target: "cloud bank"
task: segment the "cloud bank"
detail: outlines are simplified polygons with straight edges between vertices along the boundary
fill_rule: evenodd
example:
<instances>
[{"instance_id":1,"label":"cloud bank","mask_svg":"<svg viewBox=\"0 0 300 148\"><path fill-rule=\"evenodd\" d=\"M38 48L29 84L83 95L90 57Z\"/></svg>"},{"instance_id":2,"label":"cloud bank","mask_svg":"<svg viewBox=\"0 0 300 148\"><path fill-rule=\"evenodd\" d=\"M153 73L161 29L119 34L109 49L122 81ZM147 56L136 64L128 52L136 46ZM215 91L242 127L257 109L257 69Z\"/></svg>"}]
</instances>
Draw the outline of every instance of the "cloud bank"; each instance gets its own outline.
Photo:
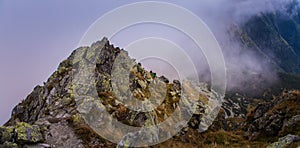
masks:
<instances>
[{"instance_id":1,"label":"cloud bank","mask_svg":"<svg viewBox=\"0 0 300 148\"><path fill-rule=\"evenodd\" d=\"M222 0L210 0L200 1L198 6L194 6L195 12L205 21L216 37L223 51L224 56L227 68L227 91L233 91L238 90L250 93L262 93L258 91L267 88L275 83L278 80L276 72L277 66L273 64L269 57L260 51L256 51L247 47L241 42L239 34L236 32L240 31L241 27L253 17L266 13L280 12L285 16L289 16L297 14L297 9L299 9L299 0ZM203 60L200 62L196 60L198 64L198 68L200 75L200 79L204 80L208 80L210 76L209 68ZM202 54L201 58L205 58ZM268 50L272 52L272 49Z\"/></svg>"}]
</instances>

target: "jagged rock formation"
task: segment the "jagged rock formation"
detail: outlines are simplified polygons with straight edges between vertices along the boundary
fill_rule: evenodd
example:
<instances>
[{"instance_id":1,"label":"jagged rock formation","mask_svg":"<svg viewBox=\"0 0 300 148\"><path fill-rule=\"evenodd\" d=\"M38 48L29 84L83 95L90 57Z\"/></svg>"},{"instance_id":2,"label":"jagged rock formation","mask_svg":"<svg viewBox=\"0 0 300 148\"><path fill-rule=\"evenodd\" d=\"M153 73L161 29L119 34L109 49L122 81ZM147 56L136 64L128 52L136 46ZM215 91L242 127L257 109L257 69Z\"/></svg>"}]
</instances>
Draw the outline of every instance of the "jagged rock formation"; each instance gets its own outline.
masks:
<instances>
[{"instance_id":1,"label":"jagged rock formation","mask_svg":"<svg viewBox=\"0 0 300 148\"><path fill-rule=\"evenodd\" d=\"M225 110L226 116L231 117L237 117L235 116L244 117L247 113L247 108L250 104L251 100L247 97L242 95L242 94L237 93L233 94L228 94L230 93L226 94L222 107Z\"/></svg>"},{"instance_id":2,"label":"jagged rock formation","mask_svg":"<svg viewBox=\"0 0 300 148\"><path fill-rule=\"evenodd\" d=\"M299 134L300 120L299 116L300 112L299 108L300 104L300 95L299 91L292 91L288 92L283 92L282 96L276 97L273 101L266 103L261 103L257 105L254 109L250 110L248 114L246 119L246 123L245 127L247 132L245 136L250 139L267 138L272 138L285 135L289 133L290 134Z\"/></svg>"},{"instance_id":3,"label":"jagged rock formation","mask_svg":"<svg viewBox=\"0 0 300 148\"><path fill-rule=\"evenodd\" d=\"M39 126L35 125L30 125L27 123L22 122L18 122L15 126L1 127L0 130L1 135L1 139L0 143L3 143L3 146L6 147L17 147L17 144L13 143L14 142L21 143L19 144L32 143L36 143L44 141L42 130Z\"/></svg>"},{"instance_id":4,"label":"jagged rock formation","mask_svg":"<svg viewBox=\"0 0 300 148\"><path fill-rule=\"evenodd\" d=\"M111 120L98 111L105 110L113 117L124 124L137 127L156 125L171 117L182 100L187 104L194 102L193 114L186 127L182 128L176 135L165 142L152 147L217 147L266 146L278 139L269 139L262 141L254 136L266 136L270 134L276 138L290 134L300 135L300 129L293 127L300 127L300 113L298 107L300 98L299 91L289 91L278 97L271 103L260 104L249 111L245 108L251 103L245 102L246 98L240 95L230 96L214 121L211 126L205 120L213 120L203 116L213 109L208 102L216 97L214 93L208 90L205 85L198 86L190 82L185 83L175 80L171 83L165 76L154 77L139 64L130 58L125 50L110 45L108 40L105 38L88 47L82 47L75 50L70 57L61 63L57 69L43 86L37 86L30 95L13 109L11 119L0 130L0 146L5 147L116 147L117 145L100 136L98 131L92 126L95 120L98 124ZM148 112L135 111L130 106L140 107ZM132 141L127 142L126 138L121 141L124 146L130 146ZM240 104L235 101L235 97L246 103ZM112 136L118 137L122 133L114 132ZM127 98L134 98L129 106ZM184 118L184 115L177 115L176 119ZM147 102L157 105L154 109ZM101 132L108 132L104 127ZM159 136L163 135L161 128ZM255 141L248 141L245 137L250 139ZM247 117L242 116L248 112ZM183 92L188 92L186 97ZM91 102L97 103L91 105ZM207 127L207 131L203 132Z\"/></svg>"},{"instance_id":5,"label":"jagged rock formation","mask_svg":"<svg viewBox=\"0 0 300 148\"><path fill-rule=\"evenodd\" d=\"M166 77L153 78L141 65L136 63L128 57L127 52L119 48L114 48L108 41L105 37L103 40L95 43L90 47L82 47L74 51L69 58L62 62L58 68L43 86L37 86L30 95L13 109L11 119L5 124L4 133L8 133L19 136L13 137L5 135L0 144L8 145L6 142L13 142L20 146L42 142L52 147L76 147L115 146L115 145L103 139L94 132L87 123L89 119L83 117L84 112L88 112L85 116L95 116L94 120L99 118L91 112L87 111L79 112L80 107L86 103L86 98L75 98L82 91L90 91L89 88L83 90L85 84L77 84L74 76L86 72L83 70L79 71L80 64L86 64L94 62L95 66L93 75L95 76L95 86L97 93L98 99L105 107L105 108L112 116L125 124L140 127L146 124L154 125L163 121L173 113L179 103L181 92L181 83L175 80L173 83L169 83ZM147 113L130 110L128 107L124 106L117 96L126 98L123 94L127 91L123 84L119 81L114 81L111 74L121 74L125 79L129 77L129 89L132 95L127 97L133 97L142 101L151 99L160 105L152 111ZM26 136L27 140L21 139L19 130L8 132L11 129L16 129L21 122L27 125L25 131L33 131L30 129L38 129L37 134L44 136L40 138ZM203 102L208 100L204 94L200 97L196 97L199 101L197 117L193 117L198 121L193 126L198 127L200 123L201 112L204 112L203 106L205 106ZM118 58L123 62L130 63L129 67L124 66L131 72L127 75L121 72L113 73L115 71L123 70L113 65L117 59L117 55L122 55ZM112 92L112 88L117 88L118 91ZM150 82L154 83L156 88L154 89ZM29 135L32 133L23 133ZM80 78L78 81L83 82ZM32 138L36 139L33 142Z\"/></svg>"}]
</instances>

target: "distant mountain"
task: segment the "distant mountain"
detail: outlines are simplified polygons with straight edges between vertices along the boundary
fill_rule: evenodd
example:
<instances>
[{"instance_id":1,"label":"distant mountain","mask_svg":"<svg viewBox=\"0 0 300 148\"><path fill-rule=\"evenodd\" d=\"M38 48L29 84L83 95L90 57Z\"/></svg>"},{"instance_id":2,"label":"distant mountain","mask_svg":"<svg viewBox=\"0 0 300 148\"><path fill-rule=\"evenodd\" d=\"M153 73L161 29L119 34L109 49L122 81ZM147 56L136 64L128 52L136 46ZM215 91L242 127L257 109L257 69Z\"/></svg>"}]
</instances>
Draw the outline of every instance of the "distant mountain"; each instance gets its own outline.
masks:
<instances>
[{"instance_id":1,"label":"distant mountain","mask_svg":"<svg viewBox=\"0 0 300 148\"><path fill-rule=\"evenodd\" d=\"M272 13L262 14L259 16L254 17L244 24L242 30L247 37L248 41L242 40L250 46L254 47L261 52L266 55L283 70L283 72L289 73L300 74L300 13L300 8L296 14L290 14L278 11Z\"/></svg>"},{"instance_id":2,"label":"distant mountain","mask_svg":"<svg viewBox=\"0 0 300 148\"><path fill-rule=\"evenodd\" d=\"M250 81L245 82L244 86L230 91L234 93L239 92L248 96L257 97L262 97L266 92L271 90L271 94L280 94L281 91L285 89L300 89L300 8L294 6L297 4L291 4L286 11L276 11L265 13L261 13L258 15L254 16L250 19L242 24L233 26L229 31L232 34L231 37L240 42L243 49L253 51L257 55L264 59L262 62L268 62L271 68L272 75L277 75L275 80L268 79L268 74L263 75L259 74L251 74L247 77L251 77ZM247 72L251 73L251 71Z\"/></svg>"}]
</instances>

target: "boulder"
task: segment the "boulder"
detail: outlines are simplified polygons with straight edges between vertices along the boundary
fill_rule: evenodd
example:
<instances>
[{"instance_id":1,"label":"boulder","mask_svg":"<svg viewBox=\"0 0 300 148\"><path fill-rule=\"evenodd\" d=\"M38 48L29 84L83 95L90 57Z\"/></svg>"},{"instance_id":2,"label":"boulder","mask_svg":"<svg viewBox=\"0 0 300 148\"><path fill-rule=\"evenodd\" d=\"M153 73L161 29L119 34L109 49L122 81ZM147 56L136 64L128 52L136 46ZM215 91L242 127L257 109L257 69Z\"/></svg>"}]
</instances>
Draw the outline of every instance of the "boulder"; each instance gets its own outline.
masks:
<instances>
[{"instance_id":1,"label":"boulder","mask_svg":"<svg viewBox=\"0 0 300 148\"><path fill-rule=\"evenodd\" d=\"M296 135L290 135L290 134L284 137L280 138L279 138L278 142L275 142L269 145L267 148L283 148L288 146L294 142L296 142L300 141L300 137Z\"/></svg>"},{"instance_id":2,"label":"boulder","mask_svg":"<svg viewBox=\"0 0 300 148\"><path fill-rule=\"evenodd\" d=\"M18 122L15 127L16 140L15 138L15 140L19 143L36 143L44 141L43 135L39 126L35 125L30 125L27 123L22 122Z\"/></svg>"}]
</instances>

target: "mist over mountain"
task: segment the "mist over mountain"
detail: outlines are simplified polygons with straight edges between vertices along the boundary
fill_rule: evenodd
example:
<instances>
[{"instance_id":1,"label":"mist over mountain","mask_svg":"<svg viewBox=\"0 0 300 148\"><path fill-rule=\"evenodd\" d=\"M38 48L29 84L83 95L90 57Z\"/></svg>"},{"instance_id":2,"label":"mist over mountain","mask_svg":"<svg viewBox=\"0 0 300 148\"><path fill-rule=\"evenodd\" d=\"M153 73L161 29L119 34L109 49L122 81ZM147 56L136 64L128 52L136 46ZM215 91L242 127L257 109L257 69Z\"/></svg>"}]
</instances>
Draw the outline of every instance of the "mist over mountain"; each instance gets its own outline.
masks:
<instances>
[{"instance_id":1,"label":"mist over mountain","mask_svg":"<svg viewBox=\"0 0 300 148\"><path fill-rule=\"evenodd\" d=\"M220 44L225 58L227 69L227 87L228 91L234 91L238 90L244 92L258 94L276 84L281 83L280 74L285 73L299 74L300 63L299 52L299 4L298 0L291 1L287 0L282 1L268 0L238 1L215 0L213 1L204 1L202 6L198 6L200 17L206 22L213 32ZM209 68L205 62L201 63L205 63L199 66L200 79L209 81L210 77L210 73Z\"/></svg>"}]
</instances>

